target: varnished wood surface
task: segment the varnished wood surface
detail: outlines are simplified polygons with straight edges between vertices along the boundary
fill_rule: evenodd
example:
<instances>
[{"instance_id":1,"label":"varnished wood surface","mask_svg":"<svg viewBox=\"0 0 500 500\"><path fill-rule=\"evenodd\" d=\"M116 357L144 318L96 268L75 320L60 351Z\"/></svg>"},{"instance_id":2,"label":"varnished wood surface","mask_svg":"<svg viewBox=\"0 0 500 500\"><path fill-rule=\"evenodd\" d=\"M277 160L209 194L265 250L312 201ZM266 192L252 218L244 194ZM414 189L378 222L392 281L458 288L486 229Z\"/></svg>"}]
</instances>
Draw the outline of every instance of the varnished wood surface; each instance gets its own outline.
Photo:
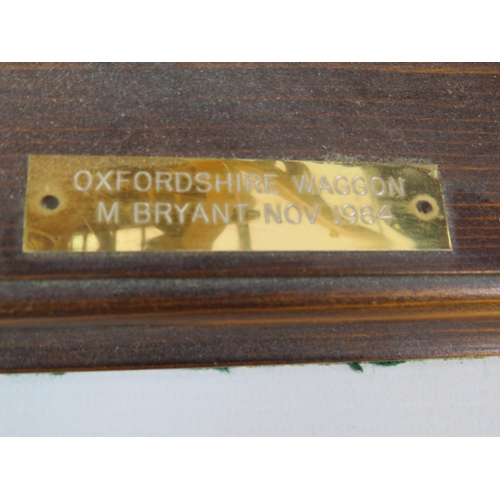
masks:
<instances>
[{"instance_id":1,"label":"varnished wood surface","mask_svg":"<svg viewBox=\"0 0 500 500\"><path fill-rule=\"evenodd\" d=\"M500 191L498 173L500 158L500 64L431 65L281 64L175 64L159 65L91 64L74 65L64 64L0 64L0 194L2 201L0 228L0 278L7 279L244 276L312 276L497 272L500 268ZM143 254L139 260L133 255L28 255L21 252L23 209L28 154L194 156L324 160L345 159L435 163L439 165L450 222L453 252L412 253L304 252L254 254Z\"/></svg>"},{"instance_id":2,"label":"varnished wood surface","mask_svg":"<svg viewBox=\"0 0 500 500\"><path fill-rule=\"evenodd\" d=\"M500 290L496 276L445 276L409 277L388 277L224 279L180 280L87 280L40 282L4 282L0 288L0 371L19 371L234 365L239 364L323 362L336 361L403 359L426 357L473 356L498 354L500 350Z\"/></svg>"},{"instance_id":3,"label":"varnished wood surface","mask_svg":"<svg viewBox=\"0 0 500 500\"><path fill-rule=\"evenodd\" d=\"M0 72L0 371L19 371L229 365L235 364L320 362L500 354L500 132L500 64L364 64L170 64L166 65L82 64L2 64ZM438 163L451 230L453 252L317 252L35 255L21 253L25 191L28 154L189 156Z\"/></svg>"}]
</instances>

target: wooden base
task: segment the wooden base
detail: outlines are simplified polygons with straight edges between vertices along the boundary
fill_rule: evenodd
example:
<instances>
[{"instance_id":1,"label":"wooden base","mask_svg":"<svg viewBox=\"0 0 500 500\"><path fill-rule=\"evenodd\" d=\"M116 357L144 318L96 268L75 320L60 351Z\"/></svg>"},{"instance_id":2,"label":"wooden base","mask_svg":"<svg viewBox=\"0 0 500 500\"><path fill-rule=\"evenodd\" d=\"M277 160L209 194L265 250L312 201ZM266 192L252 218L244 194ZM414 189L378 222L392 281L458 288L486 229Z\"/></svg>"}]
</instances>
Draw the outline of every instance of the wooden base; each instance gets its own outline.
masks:
<instances>
[{"instance_id":1,"label":"wooden base","mask_svg":"<svg viewBox=\"0 0 500 500\"><path fill-rule=\"evenodd\" d=\"M500 191L498 187L500 65L348 65L344 64L260 65L4 65L0 66L0 195L2 200L0 226L0 371L23 371L377 360L500 354ZM22 253L23 218L28 154L192 156L374 161L438 163L450 226L453 252L344 252L277 252L246 254L39 255Z\"/></svg>"},{"instance_id":2,"label":"wooden base","mask_svg":"<svg viewBox=\"0 0 500 500\"><path fill-rule=\"evenodd\" d=\"M426 357L477 356L500 353L500 295L495 276L450 276L404 277L386 276L375 278L354 277L334 278L245 278L158 280L72 280L19 282L4 282L0 285L2 309L0 363L2 370L17 371L231 365L237 364L284 363L404 359Z\"/></svg>"}]
</instances>

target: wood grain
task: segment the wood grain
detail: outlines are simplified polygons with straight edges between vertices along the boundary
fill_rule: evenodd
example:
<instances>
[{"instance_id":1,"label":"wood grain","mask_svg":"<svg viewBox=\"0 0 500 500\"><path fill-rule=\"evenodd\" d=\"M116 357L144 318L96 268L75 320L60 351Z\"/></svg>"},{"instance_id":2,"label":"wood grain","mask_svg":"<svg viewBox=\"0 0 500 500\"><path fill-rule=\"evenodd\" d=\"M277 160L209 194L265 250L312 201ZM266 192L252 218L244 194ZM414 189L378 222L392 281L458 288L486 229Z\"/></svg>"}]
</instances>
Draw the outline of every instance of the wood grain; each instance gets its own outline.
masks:
<instances>
[{"instance_id":1,"label":"wood grain","mask_svg":"<svg viewBox=\"0 0 500 500\"><path fill-rule=\"evenodd\" d=\"M443 276L413 277L386 276L377 278L352 277L316 278L233 278L162 280L60 280L49 282L3 282L0 288L0 368L7 371L161 367L170 366L210 366L243 364L401 359L494 354L500 352L500 290L496 276Z\"/></svg>"},{"instance_id":2,"label":"wood grain","mask_svg":"<svg viewBox=\"0 0 500 500\"><path fill-rule=\"evenodd\" d=\"M500 101L500 65L374 65L220 64L126 65L120 64L74 65L0 65L0 195L4 203L0 228L0 277L13 279L237 276L312 276L443 273L496 272L500 269L500 188L498 184ZM213 254L143 255L139 261L132 255L26 255L21 252L23 207L28 154L195 156L325 160L337 158L343 159L428 162L439 164L451 225L453 254L437 252L425 255L402 253L371 255L361 252L337 253L276 253L222 256Z\"/></svg>"},{"instance_id":3,"label":"wood grain","mask_svg":"<svg viewBox=\"0 0 500 500\"><path fill-rule=\"evenodd\" d=\"M0 64L0 370L47 370L353 360L499 354L500 350L500 188L499 184L500 154L500 64L65 64ZM311 252L144 254L33 255L21 253L28 154L131 155L375 161L438 163L450 224L453 252Z\"/></svg>"}]
</instances>

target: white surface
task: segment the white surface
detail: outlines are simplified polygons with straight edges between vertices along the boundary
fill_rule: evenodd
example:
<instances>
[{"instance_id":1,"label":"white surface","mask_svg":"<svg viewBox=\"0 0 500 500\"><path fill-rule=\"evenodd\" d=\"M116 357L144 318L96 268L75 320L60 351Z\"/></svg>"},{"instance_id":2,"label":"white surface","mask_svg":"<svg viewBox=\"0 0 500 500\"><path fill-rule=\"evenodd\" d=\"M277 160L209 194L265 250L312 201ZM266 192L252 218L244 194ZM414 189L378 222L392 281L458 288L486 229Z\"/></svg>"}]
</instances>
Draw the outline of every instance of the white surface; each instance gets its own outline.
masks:
<instances>
[{"instance_id":1,"label":"white surface","mask_svg":"<svg viewBox=\"0 0 500 500\"><path fill-rule=\"evenodd\" d=\"M214 369L195 369L68 373L62 375L40 374L0 375L0 435L50 435L82 435L161 436L220 435L353 436L432 435L500 435L500 357L483 359L414 361L392 367L385 367L363 364L364 373L356 372L345 364L231 368L228 373Z\"/></svg>"}]
</instances>

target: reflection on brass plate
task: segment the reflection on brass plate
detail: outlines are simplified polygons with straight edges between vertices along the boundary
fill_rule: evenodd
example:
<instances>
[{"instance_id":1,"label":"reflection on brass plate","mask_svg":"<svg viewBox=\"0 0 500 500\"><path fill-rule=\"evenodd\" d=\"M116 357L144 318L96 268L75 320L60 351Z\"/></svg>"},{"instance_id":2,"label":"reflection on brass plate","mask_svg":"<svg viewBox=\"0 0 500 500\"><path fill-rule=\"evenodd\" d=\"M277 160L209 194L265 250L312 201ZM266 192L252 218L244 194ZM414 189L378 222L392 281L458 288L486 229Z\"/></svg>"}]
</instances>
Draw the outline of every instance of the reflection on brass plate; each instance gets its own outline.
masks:
<instances>
[{"instance_id":1,"label":"reflection on brass plate","mask_svg":"<svg viewBox=\"0 0 500 500\"><path fill-rule=\"evenodd\" d=\"M58 156L30 156L23 247L24 252L252 251L451 250L444 204L436 165L396 165L392 164L192 158Z\"/></svg>"}]
</instances>

